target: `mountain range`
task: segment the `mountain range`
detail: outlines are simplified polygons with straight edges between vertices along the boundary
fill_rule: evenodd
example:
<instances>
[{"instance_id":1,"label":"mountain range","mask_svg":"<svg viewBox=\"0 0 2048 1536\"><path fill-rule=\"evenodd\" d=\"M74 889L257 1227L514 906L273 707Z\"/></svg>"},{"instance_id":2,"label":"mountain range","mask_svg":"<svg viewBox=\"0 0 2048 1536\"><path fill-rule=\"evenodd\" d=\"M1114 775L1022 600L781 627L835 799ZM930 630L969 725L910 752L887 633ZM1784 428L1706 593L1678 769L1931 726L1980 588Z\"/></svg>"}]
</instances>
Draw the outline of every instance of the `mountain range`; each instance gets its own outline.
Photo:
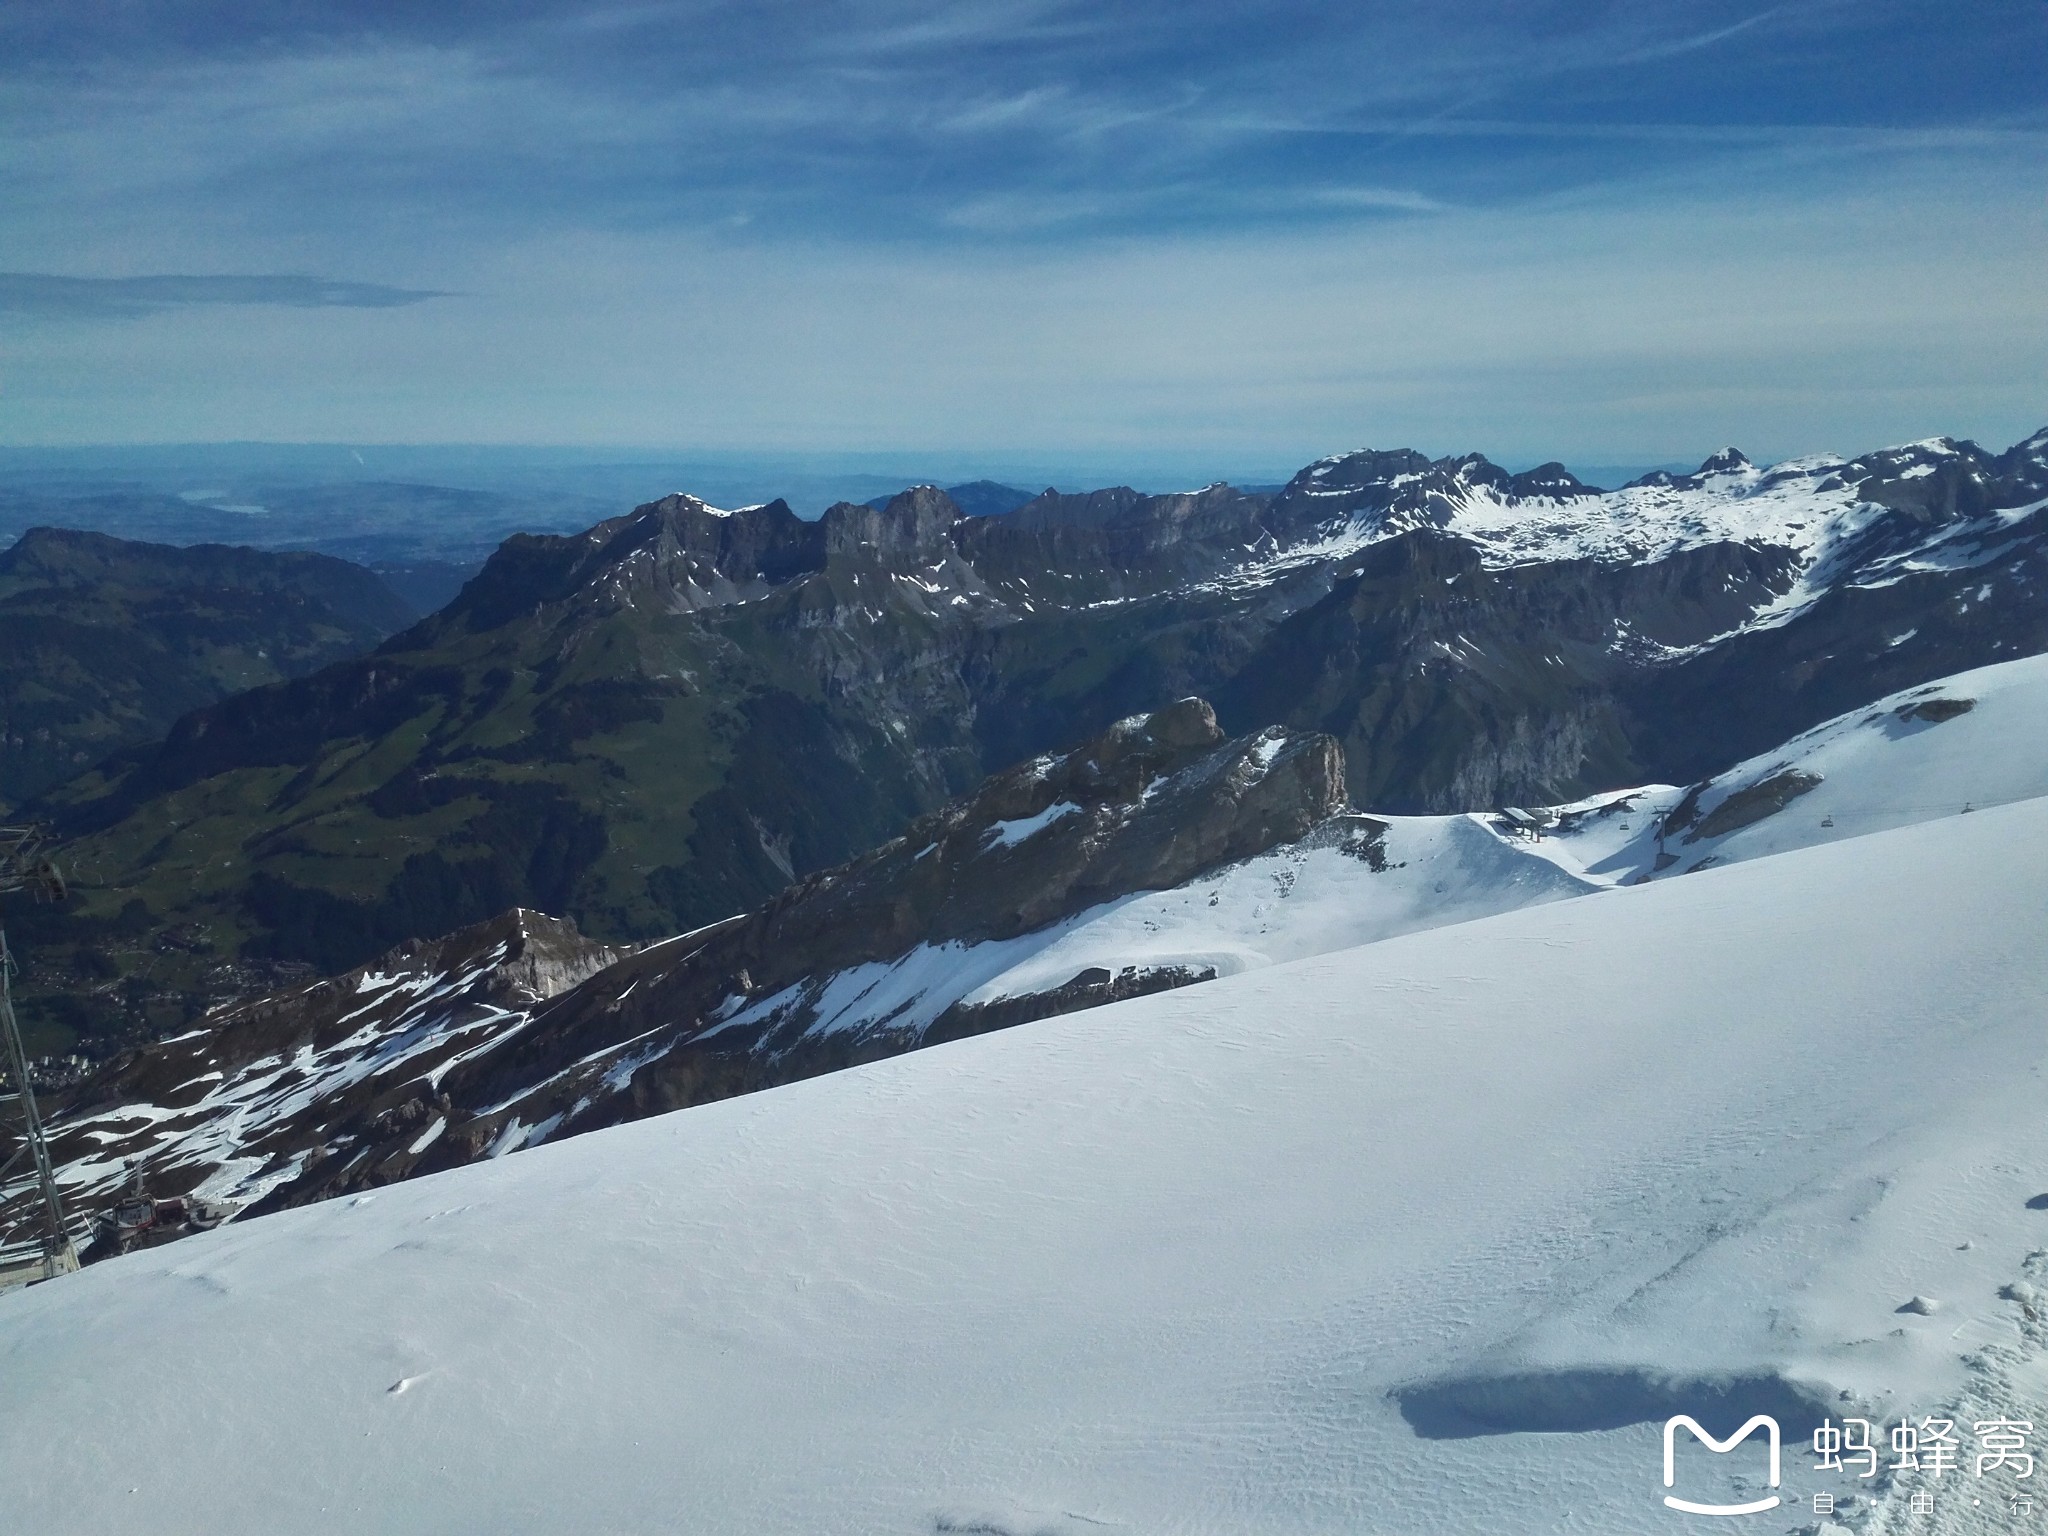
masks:
<instances>
[{"instance_id":1,"label":"mountain range","mask_svg":"<svg viewBox=\"0 0 2048 1536\"><path fill-rule=\"evenodd\" d=\"M1341 748L1349 801L1382 815L1567 802L1617 785L1694 782L1861 702L1963 669L2048 648L2048 431L2000 453L1942 438L1849 459L1822 456L1761 468L1728 450L1699 468L1602 493L1553 465L1515 476L1480 458L1360 451L1311 464L1278 492L1046 493L1005 514L971 517L932 487L802 520L780 502L725 511L677 494L573 536L515 535L450 604L366 654L193 711L168 733L52 790L36 805L71 837L80 910L28 933L52 989L78 991L63 945L92 950L132 1036L162 1033L277 980L345 971L390 948L527 907L570 918L600 942L643 943L757 908L795 880L855 857L994 773L1188 696L1209 700L1226 737L1274 726L1329 735Z\"/></svg>"}]
</instances>

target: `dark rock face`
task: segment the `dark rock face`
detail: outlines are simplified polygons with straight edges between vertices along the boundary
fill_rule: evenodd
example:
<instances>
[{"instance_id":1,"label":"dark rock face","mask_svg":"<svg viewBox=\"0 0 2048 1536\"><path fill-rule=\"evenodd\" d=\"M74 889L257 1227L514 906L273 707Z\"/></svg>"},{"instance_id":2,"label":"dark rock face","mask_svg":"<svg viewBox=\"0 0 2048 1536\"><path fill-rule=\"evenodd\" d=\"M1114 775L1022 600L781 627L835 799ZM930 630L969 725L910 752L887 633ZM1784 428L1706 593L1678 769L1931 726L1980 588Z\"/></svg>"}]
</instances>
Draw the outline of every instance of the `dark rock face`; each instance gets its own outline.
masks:
<instances>
[{"instance_id":1,"label":"dark rock face","mask_svg":"<svg viewBox=\"0 0 2048 1536\"><path fill-rule=\"evenodd\" d=\"M1696 645L1786 589L1792 568L1783 553L1723 544L1694 549L1639 567L1589 562L1489 570L1468 543L1433 531L1419 531L1361 551L1327 597L1284 619L1219 694L1219 707L1233 724L1271 716L1328 730L1345 744L1355 802L1396 812L1434 812L1572 799L1586 785L1622 784L1639 775L1629 722L1617 697L1617 684L1643 670L1644 655Z\"/></svg>"},{"instance_id":2,"label":"dark rock face","mask_svg":"<svg viewBox=\"0 0 2048 1536\"><path fill-rule=\"evenodd\" d=\"M743 600L824 566L825 544L820 526L800 520L782 500L726 514L715 513L694 498L677 494L641 508L631 516L600 523L581 536L514 535L432 626L438 630L458 622L473 633L491 631L550 605L579 599L618 606L650 601L660 609L681 614Z\"/></svg>"},{"instance_id":3,"label":"dark rock face","mask_svg":"<svg viewBox=\"0 0 2048 1536\"><path fill-rule=\"evenodd\" d=\"M942 562L953 555L952 531L963 515L946 494L928 485L902 492L880 509L842 502L827 510L819 523L827 556L870 558L895 569L921 560Z\"/></svg>"},{"instance_id":4,"label":"dark rock face","mask_svg":"<svg viewBox=\"0 0 2048 1536\"><path fill-rule=\"evenodd\" d=\"M161 737L179 716L244 689L309 672L370 648L417 617L413 609L371 571L328 556L203 545L183 548L126 541L101 534L32 527L0 560L0 802L13 803L50 788L118 749Z\"/></svg>"},{"instance_id":5,"label":"dark rock face","mask_svg":"<svg viewBox=\"0 0 2048 1536\"><path fill-rule=\"evenodd\" d=\"M1060 986L1043 991L977 1003L962 1001L952 1004L923 1033L920 1044L934 1044L959 1039L1215 979L1215 969L1174 966L1124 966L1113 973L1105 967L1088 967Z\"/></svg>"},{"instance_id":6,"label":"dark rock face","mask_svg":"<svg viewBox=\"0 0 2048 1536\"><path fill-rule=\"evenodd\" d=\"M1687 843L1717 838L1768 819L1800 796L1810 792L1822 782L1818 775L1794 769L1783 769L1729 796L1704 817L1699 816L1700 786L1696 786L1665 818L1659 831L1662 839L1680 838Z\"/></svg>"},{"instance_id":7,"label":"dark rock face","mask_svg":"<svg viewBox=\"0 0 2048 1536\"><path fill-rule=\"evenodd\" d=\"M1387 533L1444 527L1474 490L1485 490L1531 504L1531 509L1599 494L1598 489L1582 484L1557 462L1514 476L1477 454L1432 461L1410 449L1388 452L1364 451L1321 461L1297 474L1275 498L1271 519L1284 538L1299 538L1339 516L1361 520Z\"/></svg>"},{"instance_id":8,"label":"dark rock face","mask_svg":"<svg viewBox=\"0 0 2048 1536\"><path fill-rule=\"evenodd\" d=\"M1287 540L1269 499L1217 484L1195 492L1147 497L1126 487L1075 495L1049 491L1003 518L974 521L960 530L960 553L991 582L1012 596L1064 606L1152 597L1185 584L1209 580L1246 562L1276 554Z\"/></svg>"},{"instance_id":9,"label":"dark rock face","mask_svg":"<svg viewBox=\"0 0 2048 1536\"><path fill-rule=\"evenodd\" d=\"M1938 724L1968 713L1975 707L1975 699L1936 697L1918 701L1901 707L1896 712L1899 719L1906 721L1917 721L1929 724Z\"/></svg>"}]
</instances>

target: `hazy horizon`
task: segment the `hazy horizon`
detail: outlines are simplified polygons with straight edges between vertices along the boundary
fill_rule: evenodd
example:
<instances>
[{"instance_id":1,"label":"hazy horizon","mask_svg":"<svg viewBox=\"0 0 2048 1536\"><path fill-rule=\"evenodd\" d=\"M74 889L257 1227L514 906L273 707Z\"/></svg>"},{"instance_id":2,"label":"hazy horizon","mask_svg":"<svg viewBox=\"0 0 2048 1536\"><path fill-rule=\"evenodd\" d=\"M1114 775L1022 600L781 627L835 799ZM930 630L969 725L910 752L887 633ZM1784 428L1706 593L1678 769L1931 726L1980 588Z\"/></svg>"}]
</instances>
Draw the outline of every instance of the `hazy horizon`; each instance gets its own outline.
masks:
<instances>
[{"instance_id":1,"label":"hazy horizon","mask_svg":"<svg viewBox=\"0 0 2048 1536\"><path fill-rule=\"evenodd\" d=\"M1150 494L1193 489L1219 481L1246 488L1284 484L1314 459L1162 453L1120 456L985 454L939 449L870 450L855 453L693 452L645 445L245 443L0 445L0 489L70 498L132 489L182 497L198 509L289 486L403 484L483 491L560 502L566 510L629 507L678 490L729 507L783 498L801 515L812 518L836 500L865 501L916 484L956 485L989 480L1023 491L1083 491L1124 484ZM1618 464L1560 460L1585 482L1611 488L1655 469L1691 469L1724 443L1681 458ZM1488 456L1517 473L1553 460ZM1434 458L1486 450L1477 444L1451 448L1420 446ZM1418 444L1348 444L1327 453Z\"/></svg>"}]
</instances>

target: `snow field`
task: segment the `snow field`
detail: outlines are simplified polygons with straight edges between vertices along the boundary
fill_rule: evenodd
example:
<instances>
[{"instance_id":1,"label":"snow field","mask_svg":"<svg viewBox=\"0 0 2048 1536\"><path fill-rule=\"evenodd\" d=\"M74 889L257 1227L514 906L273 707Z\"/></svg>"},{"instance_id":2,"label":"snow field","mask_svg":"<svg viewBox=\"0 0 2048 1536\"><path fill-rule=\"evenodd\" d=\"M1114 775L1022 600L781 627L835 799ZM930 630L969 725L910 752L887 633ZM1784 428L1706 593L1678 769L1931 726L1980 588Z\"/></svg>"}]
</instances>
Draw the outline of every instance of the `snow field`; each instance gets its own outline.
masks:
<instances>
[{"instance_id":1,"label":"snow field","mask_svg":"<svg viewBox=\"0 0 2048 1536\"><path fill-rule=\"evenodd\" d=\"M2039 800L1355 948L982 1037L203 1235L0 1300L0 1469L24 1529L55 1531L1004 1531L1511 1533L1666 1531L1656 1422L1573 1428L1750 1381L1877 1410L2034 1392L2043 1358L2000 1293L2048 1242L2048 1125L2040 1114L2048 982L2038 946L2048 891L2048 803ZM1485 1399L1526 1431L1447 1438L1418 1434L1396 1393L1415 1403ZM1787 1447L1787 1496L1805 1497L1806 1459ZM1896 1313L1916 1293L1941 1299L1932 1317ZM1941 1530L2000 1529L1964 1511Z\"/></svg>"}]
</instances>

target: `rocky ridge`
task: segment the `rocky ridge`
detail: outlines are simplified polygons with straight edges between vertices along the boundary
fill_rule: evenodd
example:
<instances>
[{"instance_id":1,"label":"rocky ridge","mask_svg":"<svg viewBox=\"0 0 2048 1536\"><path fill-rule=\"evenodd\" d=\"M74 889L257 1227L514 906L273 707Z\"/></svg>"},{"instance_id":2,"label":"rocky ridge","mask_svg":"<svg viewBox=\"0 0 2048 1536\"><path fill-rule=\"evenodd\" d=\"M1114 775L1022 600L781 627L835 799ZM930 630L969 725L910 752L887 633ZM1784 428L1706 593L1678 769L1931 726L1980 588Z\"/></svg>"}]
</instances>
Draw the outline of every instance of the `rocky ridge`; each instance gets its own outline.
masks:
<instances>
[{"instance_id":1,"label":"rocky ridge","mask_svg":"<svg viewBox=\"0 0 2048 1536\"><path fill-rule=\"evenodd\" d=\"M1206 703L1192 699L1119 723L1085 746L1024 764L911 825L904 835L850 864L802 878L759 910L629 953L588 941L571 924L520 910L430 944L408 944L342 977L241 1004L188 1035L133 1054L79 1089L55 1136L69 1197L85 1212L107 1208L139 1160L155 1194L286 1205L362 1188L672 1106L784 1082L927 1043L1202 978L1186 973L1071 978L1032 1006L978 1013L932 998L848 1030L830 1030L833 986L848 972L925 951L1016 938L1136 891L1172 887L1207 869L1296 840L1345 810L1341 753L1327 737L1276 730L1226 741Z\"/></svg>"},{"instance_id":2,"label":"rocky ridge","mask_svg":"<svg viewBox=\"0 0 2048 1536\"><path fill-rule=\"evenodd\" d=\"M225 1010L198 1029L117 1059L82 1086L56 1099L53 1145L73 1215L105 1219L140 1171L153 1197L212 1196L236 1210L297 1179L342 1180L374 1148L389 1178L408 1172L432 1143L421 1138L429 1122L444 1128L446 1101L434 1085L454 1064L503 1045L538 1005L622 958L624 951L587 940L570 922L519 909L433 942L407 944L346 975L267 995ZM97 1258L122 1247L108 1233Z\"/></svg>"}]
</instances>

